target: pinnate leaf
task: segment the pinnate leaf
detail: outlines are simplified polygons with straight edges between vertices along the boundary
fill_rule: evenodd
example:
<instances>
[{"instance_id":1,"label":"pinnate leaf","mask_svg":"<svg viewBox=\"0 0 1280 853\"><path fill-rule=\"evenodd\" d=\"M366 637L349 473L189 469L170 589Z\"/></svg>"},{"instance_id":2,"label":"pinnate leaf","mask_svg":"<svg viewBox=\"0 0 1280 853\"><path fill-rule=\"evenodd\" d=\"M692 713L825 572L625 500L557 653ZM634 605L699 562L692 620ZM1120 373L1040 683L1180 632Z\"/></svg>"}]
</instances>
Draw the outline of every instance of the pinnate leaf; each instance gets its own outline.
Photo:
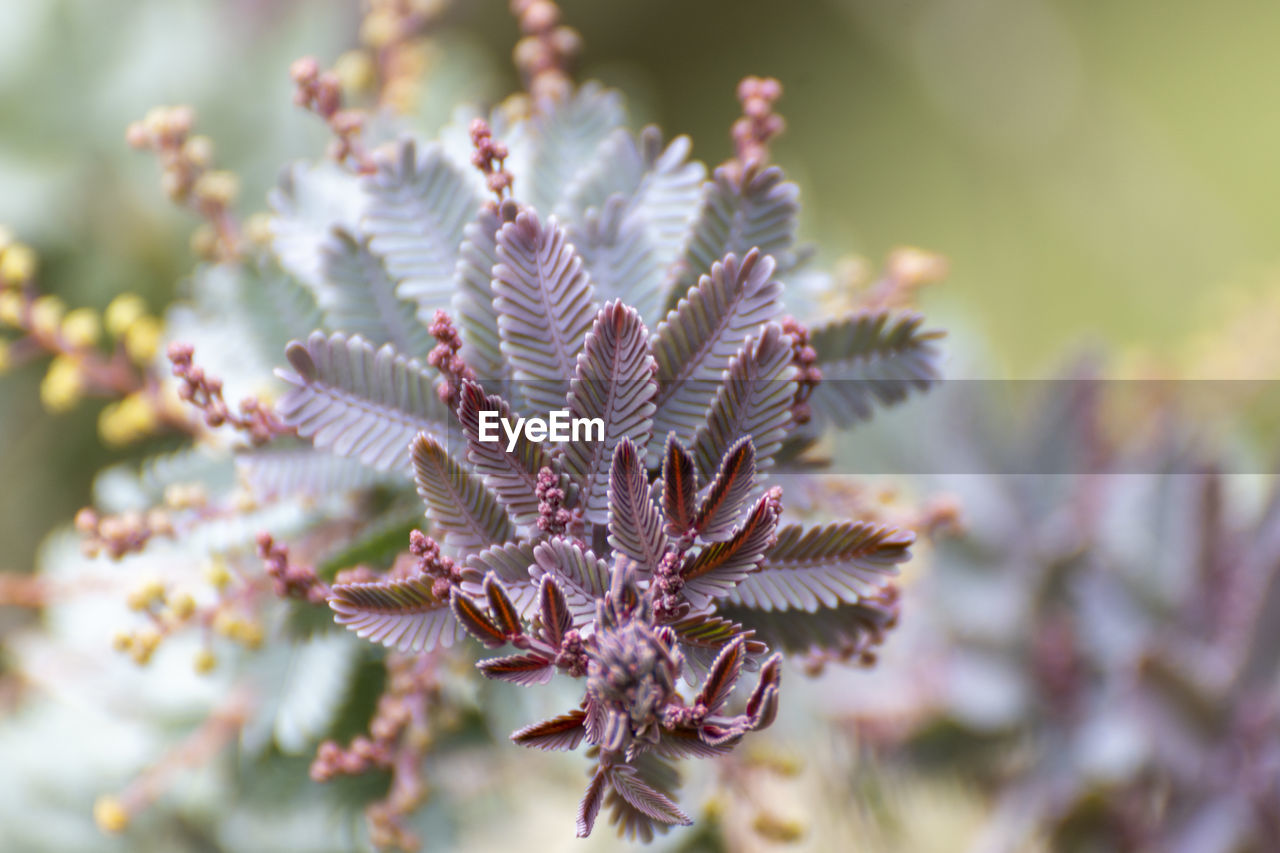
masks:
<instances>
[{"instance_id":1,"label":"pinnate leaf","mask_svg":"<svg viewBox=\"0 0 1280 853\"><path fill-rule=\"evenodd\" d=\"M654 377L656 365L649 348L648 333L635 310L618 302L609 302L599 311L578 357L568 396L570 415L576 418L597 418L604 422L604 441L575 441L564 446L565 467L579 487L580 501L588 521L601 524L609 520L608 490L610 481L610 465L619 442L629 439L646 447L652 430L653 399L658 387Z\"/></svg>"},{"instance_id":2,"label":"pinnate leaf","mask_svg":"<svg viewBox=\"0 0 1280 853\"><path fill-rule=\"evenodd\" d=\"M427 517L435 528L444 534L444 545L457 553L469 553L509 541L514 537L515 529L504 508L478 477L456 462L437 440L421 433L412 444L412 461L417 488L427 507Z\"/></svg>"},{"instance_id":3,"label":"pinnate leaf","mask_svg":"<svg viewBox=\"0 0 1280 853\"><path fill-rule=\"evenodd\" d=\"M596 314L592 287L579 259L561 228L553 222L544 225L534 212L526 210L499 229L496 248L500 262L495 266L493 285L502 349L525 396L535 411L548 412L563 407L577 359Z\"/></svg>"},{"instance_id":4,"label":"pinnate leaf","mask_svg":"<svg viewBox=\"0 0 1280 853\"><path fill-rule=\"evenodd\" d=\"M571 750L577 747L585 735L585 712L581 710L573 710L565 714L521 728L511 735L511 740L523 746L545 750Z\"/></svg>"},{"instance_id":5,"label":"pinnate leaf","mask_svg":"<svg viewBox=\"0 0 1280 853\"><path fill-rule=\"evenodd\" d=\"M843 521L806 529L800 525L786 525L779 530L776 544L765 555L759 571L742 580L729 595L733 603L764 611L797 609L812 613L820 609L858 602L863 596L876 594L897 565L909 558L914 536L910 531L862 522Z\"/></svg>"},{"instance_id":6,"label":"pinnate leaf","mask_svg":"<svg viewBox=\"0 0 1280 853\"><path fill-rule=\"evenodd\" d=\"M645 470L637 448L628 438L623 438L613 455L608 499L609 542L612 547L636 562L640 571L647 573L655 569L667 547L667 538L663 528L663 519L653 499Z\"/></svg>"},{"instance_id":7,"label":"pinnate leaf","mask_svg":"<svg viewBox=\"0 0 1280 853\"><path fill-rule=\"evenodd\" d=\"M901 313L879 310L856 313L812 329L810 337L823 377L810 399L813 412L826 422L841 425L870 419L876 404L887 406L903 401L913 391L923 391L939 380L941 354L936 343L943 332L923 329L924 318L914 312Z\"/></svg>"},{"instance_id":8,"label":"pinnate leaf","mask_svg":"<svg viewBox=\"0 0 1280 853\"><path fill-rule=\"evenodd\" d=\"M779 315L781 286L773 278L774 260L753 250L741 258L731 254L716 262L657 328L653 344L660 385L655 402L654 435L664 437L672 430L684 441L691 441L706 419L708 409L720 385L723 372L751 335ZM650 444L650 456L655 463L661 450L658 439Z\"/></svg>"},{"instance_id":9,"label":"pinnate leaf","mask_svg":"<svg viewBox=\"0 0 1280 853\"><path fill-rule=\"evenodd\" d=\"M409 444L418 433L443 434L447 411L434 389L434 376L419 361L399 355L389 344L377 350L360 336L347 337L337 333L329 336L316 332L304 343L292 342L285 351L292 369L278 372L283 380L294 387L276 405L281 418L317 447L355 459L380 470L407 470L410 456Z\"/></svg>"},{"instance_id":10,"label":"pinnate leaf","mask_svg":"<svg viewBox=\"0 0 1280 853\"><path fill-rule=\"evenodd\" d=\"M438 599L431 593L431 581L428 577L404 580L334 585L329 602L337 623L343 625L361 637L404 652L420 653L439 647L450 647L462 633L447 603Z\"/></svg>"},{"instance_id":11,"label":"pinnate leaf","mask_svg":"<svg viewBox=\"0 0 1280 853\"><path fill-rule=\"evenodd\" d=\"M711 479L730 445L742 436L750 436L754 445L757 469L766 469L773 464L773 458L794 422L791 409L797 388L794 376L792 341L777 324L769 323L758 338L749 339L742 352L733 358L703 424L699 427L694 444L694 455L702 478Z\"/></svg>"},{"instance_id":12,"label":"pinnate leaf","mask_svg":"<svg viewBox=\"0 0 1280 853\"><path fill-rule=\"evenodd\" d=\"M399 296L417 302L420 317L429 318L435 310L451 302L456 264L465 229L481 205L469 182L436 145L420 150L410 138L397 144L389 156L379 158L377 172L367 177L362 186L370 200L361 229L370 236L370 248L385 260L387 271L396 282Z\"/></svg>"}]
</instances>

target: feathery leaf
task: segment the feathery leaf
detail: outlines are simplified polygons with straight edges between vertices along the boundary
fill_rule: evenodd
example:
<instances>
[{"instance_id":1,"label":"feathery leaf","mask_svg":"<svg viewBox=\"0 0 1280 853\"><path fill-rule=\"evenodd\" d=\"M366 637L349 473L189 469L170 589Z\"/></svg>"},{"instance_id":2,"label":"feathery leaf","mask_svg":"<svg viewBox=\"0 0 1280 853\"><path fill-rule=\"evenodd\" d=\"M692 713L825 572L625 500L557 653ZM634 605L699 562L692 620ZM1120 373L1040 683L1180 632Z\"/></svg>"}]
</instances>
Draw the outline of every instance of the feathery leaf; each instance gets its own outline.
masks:
<instances>
[{"instance_id":1,"label":"feathery leaf","mask_svg":"<svg viewBox=\"0 0 1280 853\"><path fill-rule=\"evenodd\" d=\"M662 494L666 532L673 536L682 536L693 528L697 515L696 496L699 489L696 467L692 456L684 447L673 432L667 436L662 465Z\"/></svg>"},{"instance_id":2,"label":"feathery leaf","mask_svg":"<svg viewBox=\"0 0 1280 853\"><path fill-rule=\"evenodd\" d=\"M566 598L558 583L552 575L544 575L541 581L539 590L540 614L543 638L555 648L560 647L566 634L573 626L573 617L569 610Z\"/></svg>"},{"instance_id":3,"label":"feathery leaf","mask_svg":"<svg viewBox=\"0 0 1280 853\"><path fill-rule=\"evenodd\" d=\"M724 167L719 167L704 185L703 196L699 211L689 230L679 259L672 269L671 284L667 291L667 305L672 308L714 263L729 253L741 255L751 250L758 250L776 260L780 274L788 271L795 263L794 245L798 213L798 187L785 179L778 167L753 168L737 179Z\"/></svg>"},{"instance_id":4,"label":"feathery leaf","mask_svg":"<svg viewBox=\"0 0 1280 853\"><path fill-rule=\"evenodd\" d=\"M740 262L732 254L717 262L657 328L653 344L660 385L655 402L654 439L649 448L651 463L656 463L665 436L672 430L684 441L691 441L703 421L731 359L760 327L779 316L781 286L771 278L775 265L773 260L752 249Z\"/></svg>"},{"instance_id":5,"label":"feathery leaf","mask_svg":"<svg viewBox=\"0 0 1280 853\"><path fill-rule=\"evenodd\" d=\"M528 174L517 176L517 191L522 199L538 210L549 212L556 209L556 204L585 165L592 162L597 151L615 130L625 125L625 115L619 95L594 83L586 83L566 98L552 102L547 109L540 109L528 123L528 140L533 148Z\"/></svg>"},{"instance_id":6,"label":"feathery leaf","mask_svg":"<svg viewBox=\"0 0 1280 853\"><path fill-rule=\"evenodd\" d=\"M728 448L722 459L719 468L698 510L693 526L699 537L706 541L721 541L731 535L743 505L747 500L755 484L756 458L755 449L750 435L745 435Z\"/></svg>"},{"instance_id":7,"label":"feathery leaf","mask_svg":"<svg viewBox=\"0 0 1280 853\"><path fill-rule=\"evenodd\" d=\"M466 224L474 217L481 204L468 181L434 144L419 152L412 139L402 140L389 157L380 159L377 172L364 180L363 187L370 200L361 229L370 236L370 248L384 259L390 276L398 282L397 291L400 297L417 302L420 317L429 318L434 310L449 304L452 296L456 264Z\"/></svg>"},{"instance_id":8,"label":"feathery leaf","mask_svg":"<svg viewBox=\"0 0 1280 853\"><path fill-rule=\"evenodd\" d=\"M608 302L598 313L578 357L568 396L568 408L572 417L599 419L604 423L603 440L570 442L564 446L565 468L579 488L579 501L589 522L603 524L609 520L610 465L619 443L628 438L643 447L647 445L651 430L657 384L653 377L657 366L649 350L648 333L635 310L618 302Z\"/></svg>"},{"instance_id":9,"label":"feathery leaf","mask_svg":"<svg viewBox=\"0 0 1280 853\"><path fill-rule=\"evenodd\" d=\"M751 437L757 457L756 470L765 470L773 464L773 456L780 447L789 427L794 423L791 411L797 387L794 377L792 341L777 324L769 323L759 337L748 340L743 351L731 360L722 384L695 438L693 452L701 476L708 480L713 477L731 443L741 436Z\"/></svg>"},{"instance_id":10,"label":"feathery leaf","mask_svg":"<svg viewBox=\"0 0 1280 853\"><path fill-rule=\"evenodd\" d=\"M504 587L495 574L491 573L485 577L484 589L489 606L489 611L494 622L507 636L517 636L523 633L523 625L518 610L506 592Z\"/></svg>"},{"instance_id":11,"label":"feathery leaf","mask_svg":"<svg viewBox=\"0 0 1280 853\"><path fill-rule=\"evenodd\" d=\"M605 774L603 768L598 768L593 775L579 805L576 834L581 838L589 837L602 804L605 785Z\"/></svg>"},{"instance_id":12,"label":"feathery leaf","mask_svg":"<svg viewBox=\"0 0 1280 853\"><path fill-rule=\"evenodd\" d=\"M379 470L408 469L410 442L418 433L443 434L447 411L434 390L433 377L419 361L399 355L388 345L376 350L359 335L349 338L337 333L329 336L316 332L305 343L292 342L285 351L293 370L280 370L277 374L294 388L278 402L277 413L304 438L310 438L316 447L356 459Z\"/></svg>"},{"instance_id":13,"label":"feathery leaf","mask_svg":"<svg viewBox=\"0 0 1280 853\"><path fill-rule=\"evenodd\" d=\"M535 563L532 542L522 541L496 545L468 555L462 572L463 578L461 584L463 591L475 598L484 595L484 580L491 573L501 580L523 617L527 618L531 610L537 604L536 587L530 580L530 569Z\"/></svg>"},{"instance_id":14,"label":"feathery leaf","mask_svg":"<svg viewBox=\"0 0 1280 853\"><path fill-rule=\"evenodd\" d=\"M432 596L430 579L414 578L406 580L334 585L328 604L336 614L335 621L353 631L361 637L404 652L420 653L439 647L449 647L461 636L462 630L447 603Z\"/></svg>"},{"instance_id":15,"label":"feathery leaf","mask_svg":"<svg viewBox=\"0 0 1280 853\"><path fill-rule=\"evenodd\" d=\"M463 341L461 354L482 381L493 382L510 379L508 365L501 352L492 280L493 268L498 262L496 238L502 223L499 213L486 205L482 207L476 218L466 225L454 277L453 309L457 317Z\"/></svg>"},{"instance_id":16,"label":"feathery leaf","mask_svg":"<svg viewBox=\"0 0 1280 853\"><path fill-rule=\"evenodd\" d=\"M554 667L551 660L537 653L529 653L482 660L476 665L486 677L526 686L530 686L547 683L554 674Z\"/></svg>"},{"instance_id":17,"label":"feathery leaf","mask_svg":"<svg viewBox=\"0 0 1280 853\"><path fill-rule=\"evenodd\" d=\"M940 354L936 342L944 334L938 330L922 330L924 318L917 313L897 313L882 310L857 313L812 329L810 337L823 377L811 397L813 412L827 422L842 425L870 419L874 404L887 406L903 401L912 390L924 391L940 378Z\"/></svg>"},{"instance_id":18,"label":"feathery leaf","mask_svg":"<svg viewBox=\"0 0 1280 853\"><path fill-rule=\"evenodd\" d=\"M435 528L444 534L444 546L456 553L469 553L506 542L514 537L515 529L504 508L478 477L457 463L438 441L425 434L419 434L412 444L412 461L417 488L427 507L427 517Z\"/></svg>"},{"instance_id":19,"label":"feathery leaf","mask_svg":"<svg viewBox=\"0 0 1280 853\"><path fill-rule=\"evenodd\" d=\"M512 409L499 395L489 395L478 383L463 381L460 393L458 417L467 440L467 457L486 485L500 500L517 524L532 525L538 520L539 504L536 492L538 472L550 462L541 444L531 441L520 430L513 451L507 452L508 438L498 426L502 419L512 419ZM495 413L490 431L498 437L497 441L488 442L480 440L481 415L486 412Z\"/></svg>"},{"instance_id":20,"label":"feathery leaf","mask_svg":"<svg viewBox=\"0 0 1280 853\"><path fill-rule=\"evenodd\" d=\"M397 296L395 283L387 273L382 259L370 251L368 238L361 238L338 226L320 246L322 256L321 283L314 288L316 301L324 313L325 327L351 335L358 334L375 345L390 344L405 356L424 357L434 344L426 327L418 319L415 304Z\"/></svg>"},{"instance_id":21,"label":"feathery leaf","mask_svg":"<svg viewBox=\"0 0 1280 853\"><path fill-rule=\"evenodd\" d=\"M573 541L562 538L554 538L537 544L534 549L535 565L529 568L530 575L540 582L542 574L550 574L556 579L564 593L575 624L581 624L594 618L597 600L604 598L610 587L610 574L608 564Z\"/></svg>"},{"instance_id":22,"label":"feathery leaf","mask_svg":"<svg viewBox=\"0 0 1280 853\"><path fill-rule=\"evenodd\" d=\"M545 750L571 750L577 747L585 734L585 712L581 710L573 710L568 713L527 726L516 731L510 736L512 741L523 746Z\"/></svg>"},{"instance_id":23,"label":"feathery leaf","mask_svg":"<svg viewBox=\"0 0 1280 853\"><path fill-rule=\"evenodd\" d=\"M729 698L741 674L746 656L745 637L739 635L721 650L710 667L702 687L697 696L696 702L705 705L709 713L715 714Z\"/></svg>"},{"instance_id":24,"label":"feathery leaf","mask_svg":"<svg viewBox=\"0 0 1280 853\"><path fill-rule=\"evenodd\" d=\"M655 570L667 547L667 538L663 528L663 519L654 501L643 464L635 445L625 437L617 446L613 456L608 499L609 542L612 547L636 562L640 571L647 574Z\"/></svg>"},{"instance_id":25,"label":"feathery leaf","mask_svg":"<svg viewBox=\"0 0 1280 853\"><path fill-rule=\"evenodd\" d=\"M729 595L733 603L761 610L799 609L812 613L820 609L858 602L862 596L875 594L883 586L886 576L896 573L895 565L910 558L909 549L915 537L910 531L862 522L843 521L806 529L799 524L787 525L779 530L776 544L766 554L759 570L739 583Z\"/></svg>"},{"instance_id":26,"label":"feathery leaf","mask_svg":"<svg viewBox=\"0 0 1280 853\"><path fill-rule=\"evenodd\" d=\"M548 412L563 407L577 359L595 315L592 286L562 228L552 222L544 225L532 211L525 211L499 229L496 246L500 262L495 266L493 283L501 345L524 395L535 411Z\"/></svg>"},{"instance_id":27,"label":"feathery leaf","mask_svg":"<svg viewBox=\"0 0 1280 853\"><path fill-rule=\"evenodd\" d=\"M695 610L701 610L715 598L721 598L731 593L734 588L758 568L772 543L777 523L776 502L770 495L761 497L748 517L728 540L707 545L681 571L685 581L683 594Z\"/></svg>"},{"instance_id":28,"label":"feathery leaf","mask_svg":"<svg viewBox=\"0 0 1280 853\"><path fill-rule=\"evenodd\" d=\"M469 597L455 589L451 593L450 606L456 619L475 639L488 648L499 648L508 642L507 635L483 610L480 606Z\"/></svg>"}]
</instances>

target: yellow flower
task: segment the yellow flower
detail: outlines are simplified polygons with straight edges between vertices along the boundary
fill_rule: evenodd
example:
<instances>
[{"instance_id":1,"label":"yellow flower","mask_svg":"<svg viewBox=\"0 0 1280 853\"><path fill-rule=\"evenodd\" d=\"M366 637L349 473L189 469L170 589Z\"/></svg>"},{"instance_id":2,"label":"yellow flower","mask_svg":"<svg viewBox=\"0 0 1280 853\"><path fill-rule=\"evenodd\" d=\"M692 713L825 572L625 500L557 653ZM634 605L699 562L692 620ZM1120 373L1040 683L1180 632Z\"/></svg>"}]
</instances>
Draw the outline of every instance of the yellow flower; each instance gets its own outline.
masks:
<instances>
[{"instance_id":1,"label":"yellow flower","mask_svg":"<svg viewBox=\"0 0 1280 853\"><path fill-rule=\"evenodd\" d=\"M5 248L0 256L0 280L9 285L24 283L32 278L36 270L37 262L36 254L30 247L20 243L13 243Z\"/></svg>"},{"instance_id":2,"label":"yellow flower","mask_svg":"<svg viewBox=\"0 0 1280 853\"><path fill-rule=\"evenodd\" d=\"M107 308L104 317L107 330L112 336L118 338L124 335L135 322L146 314L146 305L139 295L131 293L124 293L114 298Z\"/></svg>"},{"instance_id":3,"label":"yellow flower","mask_svg":"<svg viewBox=\"0 0 1280 853\"><path fill-rule=\"evenodd\" d=\"M217 589L222 589L230 583L231 577L226 565L222 558L218 557L213 557L204 569L205 580L212 586ZM222 618L224 613L219 613L218 618Z\"/></svg>"},{"instance_id":4,"label":"yellow flower","mask_svg":"<svg viewBox=\"0 0 1280 853\"><path fill-rule=\"evenodd\" d=\"M163 328L161 323L157 318L147 315L138 318L130 325L125 333L124 341L126 350L130 358L138 365L145 366L154 360L159 350L163 334Z\"/></svg>"},{"instance_id":5,"label":"yellow flower","mask_svg":"<svg viewBox=\"0 0 1280 853\"><path fill-rule=\"evenodd\" d=\"M170 599L169 605L175 618L181 621L188 619L193 615L196 609L196 603L192 595L188 593L181 593L174 596Z\"/></svg>"},{"instance_id":6,"label":"yellow flower","mask_svg":"<svg viewBox=\"0 0 1280 853\"><path fill-rule=\"evenodd\" d=\"M215 668L218 660L212 650L208 649L203 649L197 653L194 662L194 667L196 672L200 674L207 674Z\"/></svg>"},{"instance_id":7,"label":"yellow flower","mask_svg":"<svg viewBox=\"0 0 1280 853\"><path fill-rule=\"evenodd\" d=\"M74 358L64 355L59 355L52 360L41 385L40 394L42 402L46 409L52 413L60 413L70 410L79 402L84 390L84 378L80 365Z\"/></svg>"},{"instance_id":8,"label":"yellow flower","mask_svg":"<svg viewBox=\"0 0 1280 853\"><path fill-rule=\"evenodd\" d=\"M195 194L201 201L221 206L228 206L234 202L239 193L240 185L239 178L232 172L221 170L206 172L198 178L194 187Z\"/></svg>"},{"instance_id":9,"label":"yellow flower","mask_svg":"<svg viewBox=\"0 0 1280 853\"><path fill-rule=\"evenodd\" d=\"M23 297L18 291L0 291L0 323L15 327L21 327L22 321Z\"/></svg>"},{"instance_id":10,"label":"yellow flower","mask_svg":"<svg viewBox=\"0 0 1280 853\"><path fill-rule=\"evenodd\" d=\"M128 812L118 798L111 796L103 796L98 798L94 805L93 814L95 823L102 832L112 834L119 834L127 828L130 818Z\"/></svg>"},{"instance_id":11,"label":"yellow flower","mask_svg":"<svg viewBox=\"0 0 1280 853\"><path fill-rule=\"evenodd\" d=\"M91 308L83 307L71 311L62 322L62 335L72 346L86 348L96 345L101 335L101 325L97 313Z\"/></svg>"},{"instance_id":12,"label":"yellow flower","mask_svg":"<svg viewBox=\"0 0 1280 853\"><path fill-rule=\"evenodd\" d=\"M258 212L247 218L244 228L244 233L248 240L259 246L268 246L273 238L271 215L263 212Z\"/></svg>"},{"instance_id":13,"label":"yellow flower","mask_svg":"<svg viewBox=\"0 0 1280 853\"><path fill-rule=\"evenodd\" d=\"M183 153L188 160L197 166L206 167L212 162L214 150L213 142L209 137L202 135L189 137L183 146Z\"/></svg>"},{"instance_id":14,"label":"yellow flower","mask_svg":"<svg viewBox=\"0 0 1280 853\"><path fill-rule=\"evenodd\" d=\"M47 295L37 298L31 307L31 327L38 334L45 337L52 337L56 335L60 327L66 308L65 304L59 297Z\"/></svg>"},{"instance_id":15,"label":"yellow flower","mask_svg":"<svg viewBox=\"0 0 1280 853\"><path fill-rule=\"evenodd\" d=\"M359 50L351 50L338 57L333 69L340 82L342 89L348 93L357 93L369 90L375 81L375 68L372 60L367 52Z\"/></svg>"}]
</instances>

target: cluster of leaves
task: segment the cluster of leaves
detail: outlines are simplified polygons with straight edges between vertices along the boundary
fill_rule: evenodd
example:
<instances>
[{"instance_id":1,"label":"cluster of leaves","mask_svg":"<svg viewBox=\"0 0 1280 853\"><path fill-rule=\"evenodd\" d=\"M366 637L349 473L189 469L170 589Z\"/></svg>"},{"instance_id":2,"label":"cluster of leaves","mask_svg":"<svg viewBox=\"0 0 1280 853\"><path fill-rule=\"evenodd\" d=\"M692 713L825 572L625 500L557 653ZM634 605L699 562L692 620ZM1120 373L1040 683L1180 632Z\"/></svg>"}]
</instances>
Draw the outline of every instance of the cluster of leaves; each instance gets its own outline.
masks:
<instances>
[{"instance_id":1,"label":"cluster of leaves","mask_svg":"<svg viewBox=\"0 0 1280 853\"><path fill-rule=\"evenodd\" d=\"M521 141L535 129L528 197L516 172L516 202L482 203L441 149L402 143L362 185L370 199L363 220L325 240L319 303L327 306L327 329L290 345L280 415L317 449L388 471L412 470L434 540L419 540L420 574L406 579L336 585L330 597L339 622L378 642L419 653L451 644L467 631L491 649L511 644L519 653L480 662L488 677L530 685L560 673L587 680L582 709L515 733L516 741L548 749L590 744L597 766L579 817L579 832L587 834L603 801L624 830L642 836L687 819L670 799L672 757L723 753L748 731L768 723L776 706L779 668L770 658L742 714L726 715L723 708L743 668L756 668L769 648L803 653L830 647L854 659L880 640L896 615L886 576L908 555L911 533L865 522L839 521L813 528L780 524L780 489L765 484L771 470L789 463L836 416L869 417L873 403L894 403L937 377L935 337L913 313L861 312L808 330L784 316L778 272L794 264L795 189L775 167L718 171L705 182L683 139L664 148L655 129L638 135L601 124L617 106L611 94L587 86L563 102L550 102L505 136ZM558 410L604 423L602 442L480 441L485 415L513 421ZM814 363L840 380L820 383L805 408L799 407L802 367ZM675 689L681 675L702 685L691 701ZM461 342L441 309L447 296L459 320ZM441 342L424 353L424 328ZM644 315L663 317L650 333ZM523 151L512 142L513 170ZM538 208L560 212L544 222Z\"/></svg>"},{"instance_id":2,"label":"cluster of leaves","mask_svg":"<svg viewBox=\"0 0 1280 853\"><path fill-rule=\"evenodd\" d=\"M271 214L234 229L234 251L208 254L165 321L176 373L206 418L190 418L199 446L149 463L141 476L103 475L96 510L81 514L89 544L125 564L105 581L93 562L55 548L43 574L66 587L115 588L140 572L156 574L126 596L140 627L116 638L137 664L171 665L161 645L188 645L198 673L212 679L205 725L94 810L100 828L117 833L164 792L175 770L241 737L245 790L324 738L352 738L349 750L324 739L311 770L317 780L384 769L392 775L389 794L366 809L375 843L413 846L408 818L425 796L424 753L448 754L450 727L477 722L479 705L453 684L463 636L515 652L479 663L484 676L521 685L576 679L583 689L580 707L514 733L517 743L549 750L587 746L594 767L578 820L585 835L604 806L622 831L642 838L689 819L674 802L677 758L719 756L774 719L784 653L865 663L897 618L894 567L909 556L910 532L866 521L784 524L778 472L798 480L813 464L803 456L829 426L850 424L931 385L938 376L937 334L914 311L871 308L808 325L784 315L782 278L822 278L800 267L814 253L796 244L798 190L776 166L742 156L711 171L690 157L691 141L628 128L618 94L543 73L544 83L485 116L485 166L467 109L431 143L408 132L414 121L383 113L368 123L313 93L302 99L340 134L331 160L290 164L270 198ZM605 424L601 442L480 442L481 417L538 417L559 409ZM520 13L529 38L565 42L554 21L535 27L543 2ZM271 408L263 384L283 351L286 394ZM298 85L337 93L336 76L307 64ZM745 670L759 673L742 705L731 695ZM200 839L222 845L229 828L203 827ZM333 627L335 621L396 651L387 652ZM255 394L237 416L228 401ZM767 134L749 141L762 154Z\"/></svg>"}]
</instances>

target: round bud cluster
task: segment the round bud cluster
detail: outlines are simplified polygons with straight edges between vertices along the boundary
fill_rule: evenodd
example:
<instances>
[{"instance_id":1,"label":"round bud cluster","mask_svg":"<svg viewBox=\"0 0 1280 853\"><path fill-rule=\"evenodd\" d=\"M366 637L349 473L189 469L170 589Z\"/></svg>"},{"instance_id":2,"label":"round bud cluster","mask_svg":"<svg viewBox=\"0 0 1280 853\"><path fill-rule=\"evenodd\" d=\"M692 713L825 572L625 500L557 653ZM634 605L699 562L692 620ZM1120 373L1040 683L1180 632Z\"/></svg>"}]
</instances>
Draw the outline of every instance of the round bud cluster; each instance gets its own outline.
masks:
<instances>
[{"instance_id":1,"label":"round bud cluster","mask_svg":"<svg viewBox=\"0 0 1280 853\"><path fill-rule=\"evenodd\" d=\"M514 177L505 169L504 164L510 153L504 144L493 139L490 125L483 118L476 118L471 123L470 132L473 148L472 163L485 176L486 186L495 194L498 204L502 201L505 193L510 193Z\"/></svg>"},{"instance_id":2,"label":"round bud cluster","mask_svg":"<svg viewBox=\"0 0 1280 853\"><path fill-rule=\"evenodd\" d=\"M570 66L581 50L582 40L576 30L560 24L560 10L552 0L512 0L511 7L523 35L514 50L514 61L526 83L526 87L535 100L565 98L573 86L568 73Z\"/></svg>"},{"instance_id":3,"label":"round bud cluster","mask_svg":"<svg viewBox=\"0 0 1280 853\"><path fill-rule=\"evenodd\" d=\"M277 596L303 599L316 604L321 604L327 601L329 593L328 586L319 580L313 567L297 565L290 562L288 546L275 542L270 533L262 532L257 535L257 554L264 562L266 574L273 580L274 590Z\"/></svg>"},{"instance_id":4,"label":"round bud cluster","mask_svg":"<svg viewBox=\"0 0 1280 853\"><path fill-rule=\"evenodd\" d=\"M559 485L559 479L551 468L543 466L538 473L536 485L536 495L539 501L539 517L537 523L538 529L550 536L564 535L573 517L570 511L564 508L565 492Z\"/></svg>"},{"instance_id":5,"label":"round bud cluster","mask_svg":"<svg viewBox=\"0 0 1280 853\"><path fill-rule=\"evenodd\" d=\"M475 373L460 353L463 345L461 337L447 312L437 309L428 330L437 343L429 353L427 359L428 364L437 369L442 377L442 381L437 388L437 392L444 403L451 409L456 409L463 380L475 381L476 377Z\"/></svg>"},{"instance_id":6,"label":"round bud cluster","mask_svg":"<svg viewBox=\"0 0 1280 853\"><path fill-rule=\"evenodd\" d=\"M329 126L335 137L330 147L330 157L339 162L354 160L361 172L373 171L374 167L358 138L364 127L364 115L360 111L342 108L343 97L341 77L334 71L322 70L316 58L307 56L294 61L290 67L290 74L295 86L294 103L318 115Z\"/></svg>"},{"instance_id":7,"label":"round bud cluster","mask_svg":"<svg viewBox=\"0 0 1280 853\"><path fill-rule=\"evenodd\" d=\"M432 593L437 599L448 601L451 589L461 583L462 571L452 558L442 554L438 543L417 529L410 532L410 553L417 558L417 568L420 573L433 579Z\"/></svg>"},{"instance_id":8,"label":"round bud cluster","mask_svg":"<svg viewBox=\"0 0 1280 853\"><path fill-rule=\"evenodd\" d=\"M201 410L205 424L214 429L227 424L246 434L253 445L259 446L279 435L288 434L292 431L282 423L270 408L254 397L248 397L241 401L239 414L234 414L224 400L222 392L223 384L220 378L209 375L193 361L194 348L188 343L174 342L169 345L168 353L173 375L181 380L178 390L178 397Z\"/></svg>"},{"instance_id":9,"label":"round bud cluster","mask_svg":"<svg viewBox=\"0 0 1280 853\"><path fill-rule=\"evenodd\" d=\"M87 556L94 557L105 551L110 558L118 560L128 554L140 552L154 535L173 537L176 531L168 511L157 508L145 512L130 511L114 516L101 516L91 508L86 507L78 512L75 518L75 527L82 537L82 549Z\"/></svg>"},{"instance_id":10,"label":"round bud cluster","mask_svg":"<svg viewBox=\"0 0 1280 853\"><path fill-rule=\"evenodd\" d=\"M808 400L822 379L822 371L817 365L818 355L810 343L810 334L808 328L794 318L787 316L782 323L783 332L792 339L793 353L792 363L796 368L797 387L792 408L793 418L797 424L804 424L810 421L812 414Z\"/></svg>"},{"instance_id":11,"label":"round bud cluster","mask_svg":"<svg viewBox=\"0 0 1280 853\"><path fill-rule=\"evenodd\" d=\"M742 107L743 115L733 124L731 132L735 147L737 163L742 170L762 165L768 160L768 144L785 129L785 120L773 111L775 102L782 96L782 86L776 79L748 76L739 83L737 95Z\"/></svg>"}]
</instances>

